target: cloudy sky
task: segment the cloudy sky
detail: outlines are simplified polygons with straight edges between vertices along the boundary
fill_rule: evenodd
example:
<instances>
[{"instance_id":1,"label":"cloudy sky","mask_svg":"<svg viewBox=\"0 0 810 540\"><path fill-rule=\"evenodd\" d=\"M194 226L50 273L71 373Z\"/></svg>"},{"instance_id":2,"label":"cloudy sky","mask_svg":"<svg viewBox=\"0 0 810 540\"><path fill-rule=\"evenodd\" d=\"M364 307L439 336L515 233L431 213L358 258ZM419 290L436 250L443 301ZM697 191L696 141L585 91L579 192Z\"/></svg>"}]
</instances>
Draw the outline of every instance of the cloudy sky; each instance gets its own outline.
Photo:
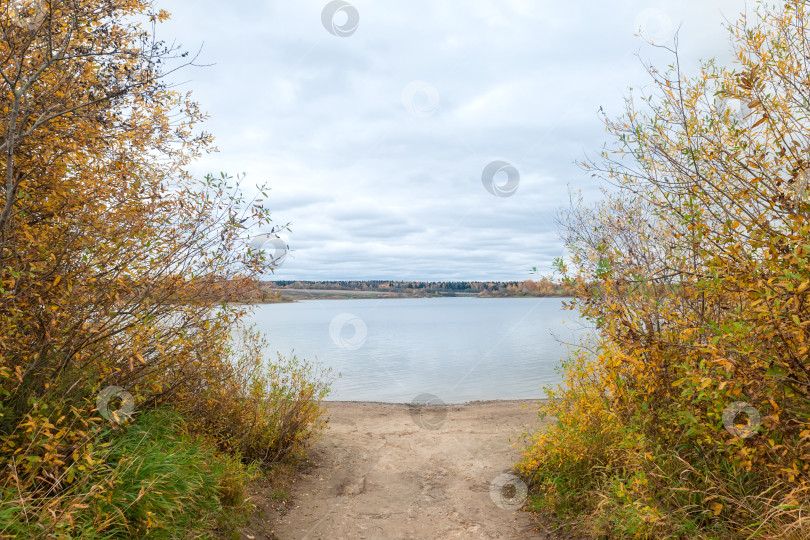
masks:
<instances>
[{"instance_id":1,"label":"cloudy sky","mask_svg":"<svg viewBox=\"0 0 810 540\"><path fill-rule=\"evenodd\" d=\"M731 55L724 21L736 19L746 4L738 0L605 1L491 0L404 0L332 2L321 0L167 0L161 5L173 14L158 35L202 54L198 61L211 66L187 69L172 79L193 93L211 117L204 128L215 134L219 151L194 165L194 173L246 173L246 185L268 183L272 189L268 202L277 223L291 223L292 232L283 237L292 249L274 275L278 279L524 280L532 267L548 273L552 259L564 255L553 218L567 201L569 185L595 197L597 184L575 164L587 154L597 153L606 136L598 115L600 105L610 117L620 114L628 91L649 84L638 56L664 68L672 59L634 34L643 34L657 43L670 44L678 27L681 56L687 70L695 72L699 59L713 57L728 65ZM486 189L483 176L493 180Z\"/></svg>"}]
</instances>

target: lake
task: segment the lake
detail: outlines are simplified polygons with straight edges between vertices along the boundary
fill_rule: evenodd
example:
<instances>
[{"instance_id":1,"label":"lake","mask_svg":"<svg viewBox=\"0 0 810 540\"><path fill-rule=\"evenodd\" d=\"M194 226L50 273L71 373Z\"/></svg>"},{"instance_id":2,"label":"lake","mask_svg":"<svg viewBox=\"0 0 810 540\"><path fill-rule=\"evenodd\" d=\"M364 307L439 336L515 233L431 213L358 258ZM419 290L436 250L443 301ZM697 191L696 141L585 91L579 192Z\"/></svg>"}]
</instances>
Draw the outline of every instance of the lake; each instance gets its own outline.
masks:
<instances>
[{"instance_id":1,"label":"lake","mask_svg":"<svg viewBox=\"0 0 810 540\"><path fill-rule=\"evenodd\" d=\"M352 401L411 402L421 394L430 394L445 403L459 403L476 400L544 398L543 386L558 383L561 379L555 369L568 353L568 347L557 339L572 342L583 332L581 322L574 312L561 309L561 298L501 298L443 297L330 300L309 300L292 303L264 304L257 307L252 321L267 337L271 351L318 361L342 375L333 384L329 400Z\"/></svg>"}]
</instances>

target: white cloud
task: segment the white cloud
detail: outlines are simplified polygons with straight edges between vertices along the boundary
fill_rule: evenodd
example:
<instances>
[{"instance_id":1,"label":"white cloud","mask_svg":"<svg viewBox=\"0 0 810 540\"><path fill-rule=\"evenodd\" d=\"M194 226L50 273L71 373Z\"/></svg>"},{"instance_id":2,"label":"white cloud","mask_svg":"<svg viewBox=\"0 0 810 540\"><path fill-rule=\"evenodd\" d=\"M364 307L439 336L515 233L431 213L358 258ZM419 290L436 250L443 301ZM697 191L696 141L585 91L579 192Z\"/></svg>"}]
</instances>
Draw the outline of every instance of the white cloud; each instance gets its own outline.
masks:
<instances>
[{"instance_id":1,"label":"white cloud","mask_svg":"<svg viewBox=\"0 0 810 540\"><path fill-rule=\"evenodd\" d=\"M610 116L620 114L628 88L649 84L636 53L663 67L671 62L666 53L633 36L637 22L647 17L661 27L680 28L681 64L694 71L699 58L718 57L721 63L729 61L728 37L721 25L745 7L744 1L661 1L576 2L517 0L352 2L361 17L356 33L343 38L329 34L320 22L325 1L282 2L175 0L164 5L174 16L159 32L194 51L205 41L201 61L216 65L182 71L174 80L185 82L212 117L205 127L215 134L220 152L195 164L193 172L247 172L250 184L268 182L272 189L267 201L278 223L292 222L292 233L284 236L293 251L275 275L292 279L382 278L389 279L526 279L532 266L549 271L551 260L562 254L553 219L558 208L568 203L567 183L591 193L596 186L574 163L597 152L606 135L596 113L601 105ZM481 183L482 168L493 159L512 163L520 172L520 184L514 196L497 199ZM416 80L435 87L439 103L426 114L413 114L402 101L403 90Z\"/></svg>"}]
</instances>

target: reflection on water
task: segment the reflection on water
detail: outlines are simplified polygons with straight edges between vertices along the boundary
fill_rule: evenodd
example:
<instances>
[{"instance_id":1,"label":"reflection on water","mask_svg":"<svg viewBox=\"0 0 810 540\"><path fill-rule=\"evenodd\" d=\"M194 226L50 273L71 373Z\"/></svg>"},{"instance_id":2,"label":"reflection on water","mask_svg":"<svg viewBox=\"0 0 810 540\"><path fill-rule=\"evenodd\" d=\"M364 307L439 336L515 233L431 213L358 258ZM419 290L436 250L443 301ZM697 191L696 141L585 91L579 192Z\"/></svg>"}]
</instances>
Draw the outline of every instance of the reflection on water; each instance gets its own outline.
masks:
<instances>
[{"instance_id":1,"label":"reflection on water","mask_svg":"<svg viewBox=\"0 0 810 540\"><path fill-rule=\"evenodd\" d=\"M333 385L329 400L410 402L421 393L434 394L447 404L474 400L544 398L543 385L559 383L560 377L554 370L569 349L556 338L573 343L583 331L581 323L572 311L562 311L560 298L443 298L344 300L311 300L288 304L268 304L257 307L253 320L258 329L266 333L272 351L290 354L293 350L300 358L315 359L343 375Z\"/></svg>"}]
</instances>

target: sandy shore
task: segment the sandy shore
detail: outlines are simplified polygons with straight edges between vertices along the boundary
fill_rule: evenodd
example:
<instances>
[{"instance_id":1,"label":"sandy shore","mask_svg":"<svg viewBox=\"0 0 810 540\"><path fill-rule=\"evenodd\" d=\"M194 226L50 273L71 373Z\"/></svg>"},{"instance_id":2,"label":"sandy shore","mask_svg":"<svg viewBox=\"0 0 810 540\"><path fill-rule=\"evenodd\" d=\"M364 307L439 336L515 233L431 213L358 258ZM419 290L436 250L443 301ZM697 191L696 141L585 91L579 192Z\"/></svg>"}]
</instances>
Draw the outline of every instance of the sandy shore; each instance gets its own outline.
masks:
<instances>
[{"instance_id":1,"label":"sandy shore","mask_svg":"<svg viewBox=\"0 0 810 540\"><path fill-rule=\"evenodd\" d=\"M511 491L497 505L490 495L492 480L509 471L520 454L513 444L524 431L531 432L541 428L536 411L536 401L496 401L413 409L409 405L353 402L327 402L329 427L311 452L308 465L294 485L286 508L268 512L278 539L454 539L557 538L546 533L531 514L509 509Z\"/></svg>"}]
</instances>

